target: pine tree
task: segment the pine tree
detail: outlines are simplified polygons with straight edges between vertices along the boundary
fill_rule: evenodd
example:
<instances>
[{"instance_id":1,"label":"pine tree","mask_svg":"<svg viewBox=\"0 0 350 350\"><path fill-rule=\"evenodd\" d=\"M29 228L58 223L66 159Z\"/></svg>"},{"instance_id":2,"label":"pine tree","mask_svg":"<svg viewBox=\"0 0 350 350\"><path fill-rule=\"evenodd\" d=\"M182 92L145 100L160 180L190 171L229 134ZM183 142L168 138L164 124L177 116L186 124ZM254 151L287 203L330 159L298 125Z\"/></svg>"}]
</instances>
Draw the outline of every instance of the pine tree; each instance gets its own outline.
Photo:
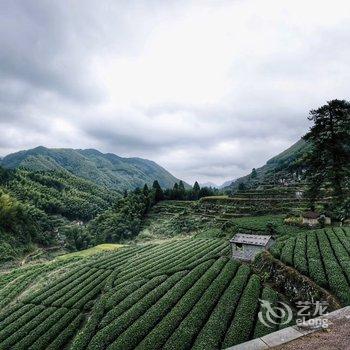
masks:
<instances>
[{"instance_id":1,"label":"pine tree","mask_svg":"<svg viewBox=\"0 0 350 350\"><path fill-rule=\"evenodd\" d=\"M245 191L246 190L246 186L245 183L241 182L240 182L238 186L238 190L241 191Z\"/></svg>"},{"instance_id":2,"label":"pine tree","mask_svg":"<svg viewBox=\"0 0 350 350\"><path fill-rule=\"evenodd\" d=\"M253 179L257 178L257 172L255 168L253 168L251 174L251 178Z\"/></svg>"},{"instance_id":3,"label":"pine tree","mask_svg":"<svg viewBox=\"0 0 350 350\"><path fill-rule=\"evenodd\" d=\"M344 201L346 192L349 188L350 177L350 103L344 100L332 100L325 105L315 110L310 111L309 119L315 123L310 130L303 138L311 143L312 147L305 159L307 167L306 175L309 185L309 194L312 204L319 195L321 186L331 191L334 204L337 205Z\"/></svg>"},{"instance_id":4,"label":"pine tree","mask_svg":"<svg viewBox=\"0 0 350 350\"><path fill-rule=\"evenodd\" d=\"M200 187L197 181L195 181L193 188L193 198L194 200L198 200L199 199Z\"/></svg>"},{"instance_id":5,"label":"pine tree","mask_svg":"<svg viewBox=\"0 0 350 350\"><path fill-rule=\"evenodd\" d=\"M148 196L149 192L149 189L146 183L143 188L143 191L142 191L145 196Z\"/></svg>"},{"instance_id":6,"label":"pine tree","mask_svg":"<svg viewBox=\"0 0 350 350\"><path fill-rule=\"evenodd\" d=\"M156 180L155 180L152 187L154 190L154 198L155 202L158 202L164 200L164 194L162 188L160 186L158 181Z\"/></svg>"},{"instance_id":7,"label":"pine tree","mask_svg":"<svg viewBox=\"0 0 350 350\"><path fill-rule=\"evenodd\" d=\"M180 180L179 185L179 198L180 200L184 200L186 196L186 190L184 184L182 180Z\"/></svg>"},{"instance_id":8,"label":"pine tree","mask_svg":"<svg viewBox=\"0 0 350 350\"><path fill-rule=\"evenodd\" d=\"M179 187L177 183L175 183L171 192L171 199L176 200L180 199L179 198Z\"/></svg>"},{"instance_id":9,"label":"pine tree","mask_svg":"<svg viewBox=\"0 0 350 350\"><path fill-rule=\"evenodd\" d=\"M200 191L200 187L198 182L196 180L193 187L193 189L195 192L199 192Z\"/></svg>"}]
</instances>

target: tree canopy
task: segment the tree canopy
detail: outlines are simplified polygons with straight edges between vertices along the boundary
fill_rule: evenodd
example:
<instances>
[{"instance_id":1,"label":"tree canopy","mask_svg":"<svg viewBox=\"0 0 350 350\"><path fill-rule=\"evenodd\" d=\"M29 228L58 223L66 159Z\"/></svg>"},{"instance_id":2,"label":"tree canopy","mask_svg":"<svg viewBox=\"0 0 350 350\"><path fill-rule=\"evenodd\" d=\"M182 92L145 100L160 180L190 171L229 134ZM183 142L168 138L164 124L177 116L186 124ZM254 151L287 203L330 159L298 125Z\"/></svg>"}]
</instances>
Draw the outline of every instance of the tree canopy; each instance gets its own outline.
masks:
<instances>
[{"instance_id":1,"label":"tree canopy","mask_svg":"<svg viewBox=\"0 0 350 350\"><path fill-rule=\"evenodd\" d=\"M332 100L320 108L310 111L309 119L314 123L309 131L304 137L305 140L310 141L312 146L305 159L307 167L306 176L309 186L309 194L312 204L321 193L321 188L328 192L332 195L334 205L341 205L345 201L347 192L349 191L350 167L350 102L343 100Z\"/></svg>"}]
</instances>

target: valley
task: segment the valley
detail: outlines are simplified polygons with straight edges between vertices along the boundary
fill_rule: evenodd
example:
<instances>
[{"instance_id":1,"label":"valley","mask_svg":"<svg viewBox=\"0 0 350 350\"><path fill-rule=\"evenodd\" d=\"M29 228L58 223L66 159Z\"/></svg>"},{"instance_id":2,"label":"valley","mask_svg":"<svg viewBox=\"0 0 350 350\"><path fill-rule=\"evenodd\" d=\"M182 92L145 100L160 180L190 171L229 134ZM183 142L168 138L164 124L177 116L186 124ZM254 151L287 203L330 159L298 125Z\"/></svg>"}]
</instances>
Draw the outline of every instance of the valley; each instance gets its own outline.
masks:
<instances>
[{"instance_id":1,"label":"valley","mask_svg":"<svg viewBox=\"0 0 350 350\"><path fill-rule=\"evenodd\" d=\"M307 204L301 200L294 200L295 188L284 189L277 186L264 193L255 189L229 197L222 196L204 197L196 201L161 201L153 206L142 221L139 234L135 238L125 240L122 245L108 245L105 250L85 251L59 256L50 261L30 262L21 267L8 270L2 274L0 288L0 349L7 349L170 349L223 349L265 335L293 324L293 320L276 319L275 323L268 326L258 320L258 312L265 312L258 299L268 300L273 306L281 301L296 309L296 301L308 301L311 296L327 298L330 310L350 304L349 266L350 262L350 227L315 229L290 225L285 222L285 206L292 212L305 210ZM232 260L229 239L237 232L273 236L277 240L266 257L251 264ZM265 273L276 264L273 259L289 270L283 277L298 290L293 295L276 281L281 278Z\"/></svg>"},{"instance_id":2,"label":"valley","mask_svg":"<svg viewBox=\"0 0 350 350\"><path fill-rule=\"evenodd\" d=\"M49 149L41 147L7 156L2 160L0 170L0 350L74 349L201 350L227 349L254 339L261 339L277 331L303 329L306 323L321 311L331 312L350 305L350 247L348 143L349 138L345 138L344 154L337 165L324 145L315 151L318 139L310 140L307 136L269 161L263 166L219 189L199 185L197 181L191 186L149 161L133 158L127 159L93 150ZM300 307L306 306L310 313L300 321ZM326 152L321 165L319 153ZM346 102L332 101L337 106Z\"/></svg>"},{"instance_id":3,"label":"valley","mask_svg":"<svg viewBox=\"0 0 350 350\"><path fill-rule=\"evenodd\" d=\"M350 2L345 0L321 1L264 0L204 1L148 0L126 1L98 0L0 0L0 350L350 350L350 129L349 66Z\"/></svg>"},{"instance_id":4,"label":"valley","mask_svg":"<svg viewBox=\"0 0 350 350\"><path fill-rule=\"evenodd\" d=\"M233 234L217 228L225 221L212 218L211 225L205 220L203 229L196 223L202 223L196 208L190 217L196 230L178 228L177 220L171 221L165 229L169 230L173 224L173 231L166 236L156 228L166 217L179 215L199 203L172 203L156 205L144 223L148 230L152 227L152 239L142 231L137 241L105 252L77 255L69 253L65 259L57 258L50 262L32 263L2 274L0 289L1 300L0 325L0 348L7 349L133 349L209 349L225 348L269 333L287 326L281 319L271 329L258 321L257 314L260 310L258 297L275 304L280 300L294 304L296 300L307 300L308 296L301 293L293 301L271 280L264 280L259 272L259 262L252 266L231 259L228 238ZM274 223L277 242L270 251L281 263L296 269L294 273L309 277L316 285L333 293L331 297L335 305L349 305L350 288L348 270L350 259L349 239L350 228L292 230L284 223L281 215L266 215L232 219L238 231L247 230L267 234L267 223ZM154 218L155 212L160 213L160 217Z\"/></svg>"}]
</instances>

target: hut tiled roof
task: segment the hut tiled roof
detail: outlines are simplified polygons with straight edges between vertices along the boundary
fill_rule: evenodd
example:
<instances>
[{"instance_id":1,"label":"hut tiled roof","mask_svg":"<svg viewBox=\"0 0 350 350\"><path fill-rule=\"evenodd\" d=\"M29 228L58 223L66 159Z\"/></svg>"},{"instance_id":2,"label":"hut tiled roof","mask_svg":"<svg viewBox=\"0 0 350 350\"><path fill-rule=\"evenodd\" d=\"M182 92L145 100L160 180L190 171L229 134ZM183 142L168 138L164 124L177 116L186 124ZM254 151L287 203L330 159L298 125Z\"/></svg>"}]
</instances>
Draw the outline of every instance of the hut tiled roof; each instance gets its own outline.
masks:
<instances>
[{"instance_id":1,"label":"hut tiled roof","mask_svg":"<svg viewBox=\"0 0 350 350\"><path fill-rule=\"evenodd\" d=\"M320 215L319 213L312 211L307 211L309 212L305 212L302 214L303 218L312 219L317 219Z\"/></svg>"},{"instance_id":2,"label":"hut tiled roof","mask_svg":"<svg viewBox=\"0 0 350 350\"><path fill-rule=\"evenodd\" d=\"M229 241L232 243L237 243L254 245L261 246L266 246L271 238L271 236L269 235L262 235L242 234L237 234Z\"/></svg>"}]
</instances>

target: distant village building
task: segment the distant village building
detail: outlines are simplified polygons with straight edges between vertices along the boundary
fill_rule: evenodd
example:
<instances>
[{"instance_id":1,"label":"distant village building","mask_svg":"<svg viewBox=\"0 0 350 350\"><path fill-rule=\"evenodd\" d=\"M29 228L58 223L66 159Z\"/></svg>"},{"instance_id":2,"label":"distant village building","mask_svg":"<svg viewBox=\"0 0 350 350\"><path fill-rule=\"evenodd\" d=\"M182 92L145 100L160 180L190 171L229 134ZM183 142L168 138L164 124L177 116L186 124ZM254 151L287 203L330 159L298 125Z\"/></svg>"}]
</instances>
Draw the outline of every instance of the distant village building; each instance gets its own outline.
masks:
<instances>
[{"instance_id":1,"label":"distant village building","mask_svg":"<svg viewBox=\"0 0 350 350\"><path fill-rule=\"evenodd\" d=\"M301 200L303 196L303 192L301 191L296 191L295 193L295 197L300 200L300 198Z\"/></svg>"},{"instance_id":2,"label":"distant village building","mask_svg":"<svg viewBox=\"0 0 350 350\"><path fill-rule=\"evenodd\" d=\"M83 221L79 220L73 220L71 223L71 225L76 226L83 226L84 225Z\"/></svg>"},{"instance_id":3,"label":"distant village building","mask_svg":"<svg viewBox=\"0 0 350 350\"><path fill-rule=\"evenodd\" d=\"M323 214L320 214L316 212L312 211L309 211L302 214L302 224L307 225L311 227L319 225L321 220L324 220L324 222L326 225L330 225L331 223L331 219Z\"/></svg>"},{"instance_id":4,"label":"distant village building","mask_svg":"<svg viewBox=\"0 0 350 350\"><path fill-rule=\"evenodd\" d=\"M263 251L268 249L272 244L274 240L273 240L272 236L266 235L241 234L240 234L236 234L230 241L231 249L233 258L244 261L252 261L256 255Z\"/></svg>"}]
</instances>

